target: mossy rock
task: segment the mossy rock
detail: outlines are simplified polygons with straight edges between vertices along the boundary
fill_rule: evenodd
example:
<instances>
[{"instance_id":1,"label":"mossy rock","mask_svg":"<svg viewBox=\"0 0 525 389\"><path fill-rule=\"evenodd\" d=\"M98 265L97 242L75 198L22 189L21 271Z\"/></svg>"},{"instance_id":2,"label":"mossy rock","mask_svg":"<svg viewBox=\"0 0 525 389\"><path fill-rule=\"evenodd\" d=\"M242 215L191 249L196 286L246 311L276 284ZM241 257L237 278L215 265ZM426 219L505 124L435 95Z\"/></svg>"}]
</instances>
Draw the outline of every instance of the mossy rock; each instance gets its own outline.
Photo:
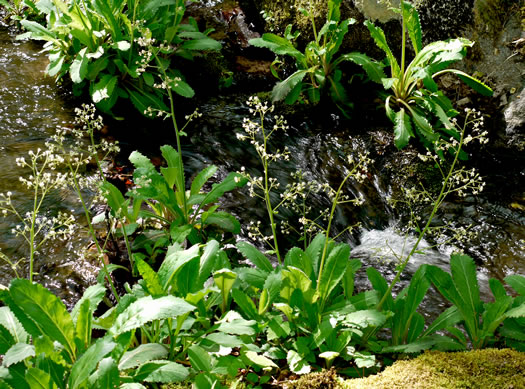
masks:
<instances>
[{"instance_id":1,"label":"mossy rock","mask_svg":"<svg viewBox=\"0 0 525 389\"><path fill-rule=\"evenodd\" d=\"M466 352L447 353L435 351L427 352L412 360L399 360L379 374L370 376L366 378L343 380L335 375L333 370L310 374L294 382L285 384L287 388L304 389L338 388L345 389L435 389L498 388L506 388L510 389L525 388L525 354L509 349L486 349Z\"/></svg>"}]
</instances>

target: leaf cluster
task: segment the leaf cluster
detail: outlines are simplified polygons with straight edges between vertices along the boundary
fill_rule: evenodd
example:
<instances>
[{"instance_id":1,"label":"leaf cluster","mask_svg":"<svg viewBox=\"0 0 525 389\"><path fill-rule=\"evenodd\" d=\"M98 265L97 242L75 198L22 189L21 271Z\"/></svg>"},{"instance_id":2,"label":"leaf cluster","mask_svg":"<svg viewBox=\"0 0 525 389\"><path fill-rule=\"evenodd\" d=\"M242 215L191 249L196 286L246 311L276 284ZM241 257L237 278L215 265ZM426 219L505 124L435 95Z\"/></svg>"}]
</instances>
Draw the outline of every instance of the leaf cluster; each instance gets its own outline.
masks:
<instances>
[{"instance_id":1,"label":"leaf cluster","mask_svg":"<svg viewBox=\"0 0 525 389\"><path fill-rule=\"evenodd\" d=\"M88 89L92 99L100 110L109 113L119 98L129 99L143 114L149 107L164 111L168 110L165 90L159 86L170 88L179 95L190 99L194 94L193 89L185 82L181 73L176 68L176 61L181 58L191 60L196 52L210 50L220 50L220 43L208 37L209 31L200 32L194 18L184 23L185 1L181 0L168 1L160 0L149 1L129 0L93 0L85 1L41 0L34 5L40 13L46 16L46 25L28 20L22 20L22 25L28 32L18 37L47 41L44 48L50 58L47 73L60 81L67 76L72 80L74 91L79 94ZM171 81L168 85L163 85L163 70Z\"/></svg>"}]
</instances>

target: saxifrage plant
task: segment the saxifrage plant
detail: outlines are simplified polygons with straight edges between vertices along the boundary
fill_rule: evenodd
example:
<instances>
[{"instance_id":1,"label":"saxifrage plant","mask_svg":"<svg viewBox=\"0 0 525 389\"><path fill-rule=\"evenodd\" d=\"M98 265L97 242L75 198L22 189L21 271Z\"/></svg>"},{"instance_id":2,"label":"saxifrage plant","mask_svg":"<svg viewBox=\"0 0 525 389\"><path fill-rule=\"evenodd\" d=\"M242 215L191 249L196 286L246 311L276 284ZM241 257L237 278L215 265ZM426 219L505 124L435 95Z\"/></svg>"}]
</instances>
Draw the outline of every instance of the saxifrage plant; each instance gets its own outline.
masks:
<instances>
[{"instance_id":1,"label":"saxifrage plant","mask_svg":"<svg viewBox=\"0 0 525 389\"><path fill-rule=\"evenodd\" d=\"M186 9L184 0L168 2L157 0L150 1L132 0L102 0L80 1L46 0L35 3L38 10L46 15L47 26L25 19L21 23L29 32L20 36L45 41L44 49L48 54L50 62L46 72L60 81L67 76L72 80L74 92L81 93L88 89L92 99L100 110L109 113L119 98L128 98L142 114L148 107L167 110L165 89L157 87L165 81L176 94L189 98L194 95L194 91L185 81L183 76L177 68L177 61L183 58L191 61L195 53L208 50L220 50L220 43L208 37L209 31L200 32L195 20L191 18L183 23ZM169 78L164 77L162 72L166 72Z\"/></svg>"},{"instance_id":2,"label":"saxifrage plant","mask_svg":"<svg viewBox=\"0 0 525 389\"><path fill-rule=\"evenodd\" d=\"M364 21L377 46L386 53L386 60L390 67L390 77L379 78L385 89L392 92L386 99L385 106L387 117L394 123L395 145L400 149L406 146L411 138L417 136L423 145L428 149L433 148L433 143L439 139L459 138L459 133L451 120L458 112L454 109L451 101L440 91L435 79L446 73L455 74L464 82L482 95L489 96L493 94L492 90L480 81L464 72L448 67L453 63L465 58L467 47L471 47L474 43L464 38L458 38L434 42L423 47L421 28L418 13L414 6L405 1L401 1L399 12L402 18L402 45L400 63L396 58L388 44L383 30L369 21ZM415 54L414 59L407 65L407 33L410 38Z\"/></svg>"},{"instance_id":3,"label":"saxifrage plant","mask_svg":"<svg viewBox=\"0 0 525 389\"><path fill-rule=\"evenodd\" d=\"M358 52L343 54L339 52L350 25L355 23L354 19L341 20L340 8L342 0L329 0L326 21L321 29L317 31L313 14L304 9L303 12L311 17L314 39L306 47L304 53L295 48L293 42L298 36L298 32L291 33L292 25L287 26L284 38L272 33L266 33L260 38L250 40L251 45L268 48L276 54L290 56L295 60L297 70L284 80L276 84L272 92L272 101L284 100L288 104L292 104L299 100L304 92L309 102L315 104L319 102L323 93L328 93L339 109L344 113L353 105L343 85L343 72L340 67L344 61L350 61L362 66L370 79L379 82L384 76L382 65L363 54Z\"/></svg>"}]
</instances>

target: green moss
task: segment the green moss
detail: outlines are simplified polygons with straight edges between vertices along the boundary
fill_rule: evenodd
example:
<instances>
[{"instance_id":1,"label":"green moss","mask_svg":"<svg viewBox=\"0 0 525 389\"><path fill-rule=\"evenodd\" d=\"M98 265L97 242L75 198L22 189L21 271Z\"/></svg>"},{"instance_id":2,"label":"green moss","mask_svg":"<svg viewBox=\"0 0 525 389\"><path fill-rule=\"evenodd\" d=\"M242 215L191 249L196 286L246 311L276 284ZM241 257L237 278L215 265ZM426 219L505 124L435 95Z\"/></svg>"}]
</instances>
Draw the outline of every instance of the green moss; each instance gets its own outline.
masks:
<instances>
[{"instance_id":1,"label":"green moss","mask_svg":"<svg viewBox=\"0 0 525 389\"><path fill-rule=\"evenodd\" d=\"M476 14L475 15L476 24L479 26L484 27L485 31L488 35L494 36L495 40L499 36L511 14L510 11L514 2L511 0L476 0L475 5Z\"/></svg>"},{"instance_id":2,"label":"green moss","mask_svg":"<svg viewBox=\"0 0 525 389\"><path fill-rule=\"evenodd\" d=\"M292 389L334 389L339 387L338 380L335 369L331 369L329 370L324 370L321 372L314 373L303 376L299 379L295 381L291 381L287 382L286 387Z\"/></svg>"},{"instance_id":3,"label":"green moss","mask_svg":"<svg viewBox=\"0 0 525 389\"><path fill-rule=\"evenodd\" d=\"M438 352L427 352L413 360L398 361L381 373L370 377L345 381L342 387L349 389L376 389L383 388L396 389L407 388L420 389L447 388L453 389L466 388L525 388L525 354L509 349L500 350L496 349L487 349L467 352L450 353Z\"/></svg>"}]
</instances>

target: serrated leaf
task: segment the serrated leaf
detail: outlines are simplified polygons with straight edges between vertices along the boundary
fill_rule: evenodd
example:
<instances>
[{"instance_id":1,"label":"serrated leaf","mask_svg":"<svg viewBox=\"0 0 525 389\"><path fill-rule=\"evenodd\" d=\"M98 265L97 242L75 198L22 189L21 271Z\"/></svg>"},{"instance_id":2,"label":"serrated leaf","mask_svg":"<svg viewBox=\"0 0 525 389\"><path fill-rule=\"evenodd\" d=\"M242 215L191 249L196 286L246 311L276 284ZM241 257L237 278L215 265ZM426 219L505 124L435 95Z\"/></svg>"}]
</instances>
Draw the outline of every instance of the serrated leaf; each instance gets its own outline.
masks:
<instances>
[{"instance_id":1,"label":"serrated leaf","mask_svg":"<svg viewBox=\"0 0 525 389\"><path fill-rule=\"evenodd\" d=\"M505 315L507 317L512 318L525 317L525 303L524 303L519 306L511 309L506 312Z\"/></svg>"},{"instance_id":2,"label":"serrated leaf","mask_svg":"<svg viewBox=\"0 0 525 389\"><path fill-rule=\"evenodd\" d=\"M273 267L271 263L265 255L263 254L256 248L248 242L241 241L236 244L237 248L245 258L249 260L256 268L269 273L273 271Z\"/></svg>"},{"instance_id":3,"label":"serrated leaf","mask_svg":"<svg viewBox=\"0 0 525 389\"><path fill-rule=\"evenodd\" d=\"M158 343L146 343L139 346L132 350L126 352L119 361L118 368L121 371L130 369L141 365L149 361L154 360L164 359L168 354L169 350L166 346Z\"/></svg>"},{"instance_id":4,"label":"serrated leaf","mask_svg":"<svg viewBox=\"0 0 525 389\"><path fill-rule=\"evenodd\" d=\"M400 68L398 63L395 57L389 47L384 33L382 29L376 26L370 21L366 20L364 23L368 29L377 46L384 51L387 56L389 62L392 69L392 77L396 77L400 78Z\"/></svg>"},{"instance_id":5,"label":"serrated leaf","mask_svg":"<svg viewBox=\"0 0 525 389\"><path fill-rule=\"evenodd\" d=\"M205 183L215 174L217 170L217 166L213 165L211 165L199 172L199 173L193 180L191 186L190 194L193 195L200 193L201 190Z\"/></svg>"},{"instance_id":6,"label":"serrated leaf","mask_svg":"<svg viewBox=\"0 0 525 389\"><path fill-rule=\"evenodd\" d=\"M177 317L192 311L196 308L189 304L182 299L172 296L166 296L154 299L150 296L146 296L134 302L123 312L118 316L108 333L115 337L126 332L137 328L151 321Z\"/></svg>"},{"instance_id":7,"label":"serrated leaf","mask_svg":"<svg viewBox=\"0 0 525 389\"><path fill-rule=\"evenodd\" d=\"M25 379L26 383L30 386L31 389L53 389L57 387L53 382L51 376L46 372L40 369L33 367L31 367L26 370Z\"/></svg>"},{"instance_id":8,"label":"serrated leaf","mask_svg":"<svg viewBox=\"0 0 525 389\"><path fill-rule=\"evenodd\" d=\"M511 275L504 278L505 282L513 288L516 292L522 296L525 296L525 277L521 275L515 274L516 275Z\"/></svg>"},{"instance_id":9,"label":"serrated leaf","mask_svg":"<svg viewBox=\"0 0 525 389\"><path fill-rule=\"evenodd\" d=\"M402 108L395 114L395 125L394 129L395 139L395 144L398 149L404 148L408 143L411 136L413 136L413 131L412 131L410 118L405 112L404 108Z\"/></svg>"},{"instance_id":10,"label":"serrated leaf","mask_svg":"<svg viewBox=\"0 0 525 389\"><path fill-rule=\"evenodd\" d=\"M280 101L286 98L290 93L304 78L309 71L310 70L299 70L294 73L283 81L277 83L274 87L272 91L272 102Z\"/></svg>"},{"instance_id":11,"label":"serrated leaf","mask_svg":"<svg viewBox=\"0 0 525 389\"><path fill-rule=\"evenodd\" d=\"M356 64L361 66L365 71L367 75L370 80L377 83L381 83L386 76L383 70L383 65L372 59L366 55L358 52L354 52L345 54L340 57L340 60L350 61Z\"/></svg>"},{"instance_id":12,"label":"serrated leaf","mask_svg":"<svg viewBox=\"0 0 525 389\"><path fill-rule=\"evenodd\" d=\"M85 301L89 301L89 305L91 312L94 312L104 297L106 292L106 288L100 284L96 284L87 288L84 292L81 298L75 305L71 312L71 316L74 322L76 322L78 315L79 310L81 306Z\"/></svg>"},{"instance_id":13,"label":"serrated leaf","mask_svg":"<svg viewBox=\"0 0 525 389\"><path fill-rule=\"evenodd\" d=\"M27 343L29 337L26 331L13 313L9 307L0 307L0 325L4 327L11 334L13 338L16 343Z\"/></svg>"},{"instance_id":14,"label":"serrated leaf","mask_svg":"<svg viewBox=\"0 0 525 389\"><path fill-rule=\"evenodd\" d=\"M143 260L140 258L136 258L135 264L139 273L144 281L149 293L154 297L158 297L166 294L162 287L160 279L156 272Z\"/></svg>"},{"instance_id":15,"label":"serrated leaf","mask_svg":"<svg viewBox=\"0 0 525 389\"><path fill-rule=\"evenodd\" d=\"M416 54L422 49L422 35L420 22L418 13L415 7L411 4L407 2L401 2L402 6L403 20L405 24L410 38Z\"/></svg>"},{"instance_id":16,"label":"serrated leaf","mask_svg":"<svg viewBox=\"0 0 525 389\"><path fill-rule=\"evenodd\" d=\"M34 346L29 344L23 343L17 343L10 348L5 354L3 360L3 365L6 367L13 365L25 360L27 358L36 356Z\"/></svg>"}]
</instances>

